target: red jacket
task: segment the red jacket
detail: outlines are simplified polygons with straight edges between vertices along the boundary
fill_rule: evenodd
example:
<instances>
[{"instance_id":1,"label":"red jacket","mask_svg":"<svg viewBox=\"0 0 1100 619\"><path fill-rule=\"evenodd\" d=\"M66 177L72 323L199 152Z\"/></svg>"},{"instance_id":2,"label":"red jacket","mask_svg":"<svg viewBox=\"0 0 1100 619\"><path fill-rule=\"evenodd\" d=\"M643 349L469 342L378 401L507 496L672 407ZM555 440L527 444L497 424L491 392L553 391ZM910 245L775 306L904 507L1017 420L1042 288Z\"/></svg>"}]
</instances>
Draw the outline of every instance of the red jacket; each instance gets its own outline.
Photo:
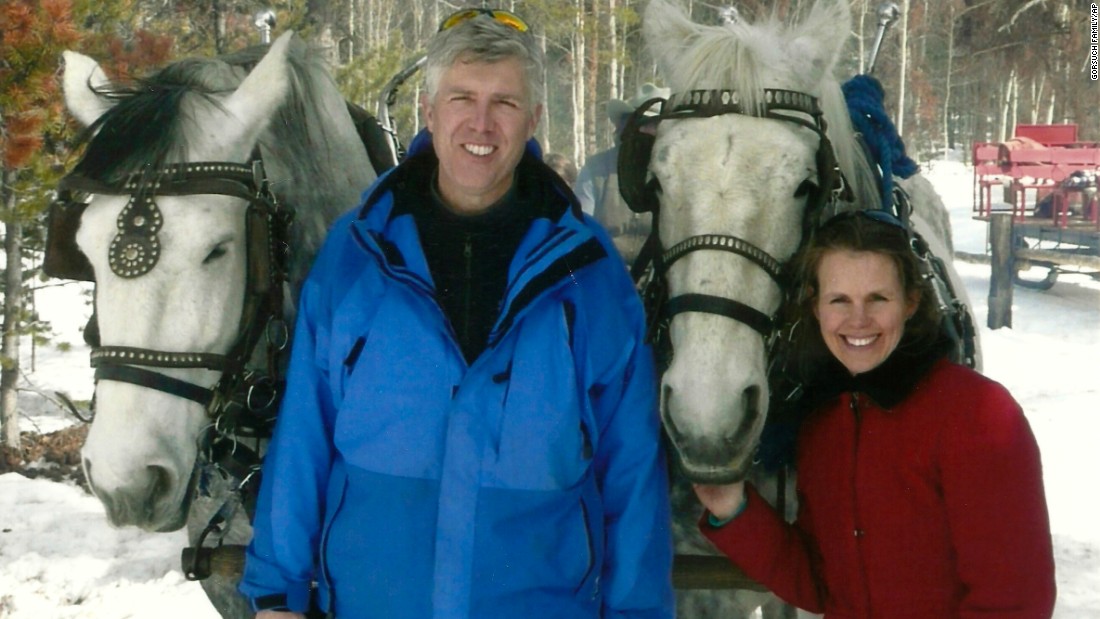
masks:
<instances>
[{"instance_id":1,"label":"red jacket","mask_svg":"<svg viewBox=\"0 0 1100 619\"><path fill-rule=\"evenodd\" d=\"M814 612L825 612L827 618L937 619L956 618L1038 619L1052 616L1055 594L1053 553L1038 446L1018 404L1002 386L966 368L941 360L891 410L884 409L864 393L845 392L808 417L799 431L797 454L799 513L797 525L786 525L751 487L746 510L728 524L717 529L702 521L702 532L739 567L788 602Z\"/></svg>"}]
</instances>

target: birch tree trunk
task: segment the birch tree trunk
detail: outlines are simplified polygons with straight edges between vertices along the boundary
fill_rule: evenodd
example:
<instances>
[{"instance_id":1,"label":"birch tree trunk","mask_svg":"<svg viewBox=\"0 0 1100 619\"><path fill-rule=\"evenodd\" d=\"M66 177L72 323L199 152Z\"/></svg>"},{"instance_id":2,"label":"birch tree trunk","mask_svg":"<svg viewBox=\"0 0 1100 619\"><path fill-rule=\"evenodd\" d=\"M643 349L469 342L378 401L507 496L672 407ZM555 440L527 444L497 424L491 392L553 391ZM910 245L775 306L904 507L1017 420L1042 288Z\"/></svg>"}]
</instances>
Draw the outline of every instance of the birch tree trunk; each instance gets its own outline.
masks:
<instances>
[{"instance_id":1,"label":"birch tree trunk","mask_svg":"<svg viewBox=\"0 0 1100 619\"><path fill-rule=\"evenodd\" d=\"M215 50L218 55L226 53L226 40L227 36L226 29L226 15L227 9L226 4L226 0L213 0L212 7L215 44Z\"/></svg>"},{"instance_id":2,"label":"birch tree trunk","mask_svg":"<svg viewBox=\"0 0 1100 619\"><path fill-rule=\"evenodd\" d=\"M910 8L910 0L904 0L901 7L900 61L898 87L898 105L895 123L898 135L904 135L906 90L908 55L908 19Z\"/></svg>"},{"instance_id":3,"label":"birch tree trunk","mask_svg":"<svg viewBox=\"0 0 1100 619\"><path fill-rule=\"evenodd\" d=\"M586 112L583 125L585 141L583 147L586 153L594 152L598 149L597 138L598 129L596 119L598 115L594 113L598 103L597 99L599 80L601 74L599 53L601 48L599 0L580 0L579 9L583 13L587 4L591 11L591 25L588 31L581 31L581 36L586 39L585 45L587 70L582 77L586 80L583 103L583 108Z\"/></svg>"},{"instance_id":4,"label":"birch tree trunk","mask_svg":"<svg viewBox=\"0 0 1100 619\"><path fill-rule=\"evenodd\" d=\"M619 65L619 58L620 54L618 34L617 14L618 6L617 0L608 0L608 15L607 48L610 53L610 59L608 67L609 80L609 99L626 99L621 95L622 87Z\"/></svg>"},{"instance_id":5,"label":"birch tree trunk","mask_svg":"<svg viewBox=\"0 0 1100 619\"><path fill-rule=\"evenodd\" d=\"M20 371L19 346L19 323L22 312L22 277L21 246L22 226L16 211L16 196L13 188L16 178L15 170L4 167L0 184L0 195L5 222L4 250L6 256L2 343L0 347L0 420L3 444L14 450L20 448L20 433L18 419L18 403L17 382Z\"/></svg>"},{"instance_id":6,"label":"birch tree trunk","mask_svg":"<svg viewBox=\"0 0 1100 619\"><path fill-rule=\"evenodd\" d=\"M1045 97L1044 94L1046 87L1046 74L1044 71L1037 79L1032 79L1030 114L1030 122L1033 124L1038 124Z\"/></svg>"},{"instance_id":7,"label":"birch tree trunk","mask_svg":"<svg viewBox=\"0 0 1100 619\"><path fill-rule=\"evenodd\" d=\"M866 45L864 38L866 16L868 8L868 0L862 0L860 9L858 12L857 33L858 53L858 73L862 74L866 73L867 58Z\"/></svg>"},{"instance_id":8,"label":"birch tree trunk","mask_svg":"<svg viewBox=\"0 0 1100 619\"><path fill-rule=\"evenodd\" d=\"M951 3L949 11L949 18L947 23L948 35L944 94L942 110L943 130L943 138L944 142L943 151L945 159L953 145L953 138L950 114L953 60L955 36L955 4Z\"/></svg>"},{"instance_id":9,"label":"birch tree trunk","mask_svg":"<svg viewBox=\"0 0 1100 619\"><path fill-rule=\"evenodd\" d=\"M1013 137L1015 134L1015 128L1019 122L1020 80L1020 75L1013 70L1012 81L1012 95L1010 100L1011 104L1010 111L1010 120L1008 137Z\"/></svg>"},{"instance_id":10,"label":"birch tree trunk","mask_svg":"<svg viewBox=\"0 0 1100 619\"><path fill-rule=\"evenodd\" d=\"M543 97L540 103L543 111L542 118L538 131L538 141L543 145L545 152L555 152L551 143L551 115L549 112L549 78L548 80L549 68L548 63L544 63L543 67L543 71L541 76ZM544 34L538 38L539 45L544 58L546 58L547 48L547 38Z\"/></svg>"},{"instance_id":11,"label":"birch tree trunk","mask_svg":"<svg viewBox=\"0 0 1100 619\"><path fill-rule=\"evenodd\" d=\"M572 159L580 169L586 156L585 145L585 109L584 104L587 98L585 94L586 81L585 76L585 64L586 58L584 30L585 22L583 0L576 0L574 7L574 28L571 36L572 58L572 95L571 100L573 124L572 139Z\"/></svg>"},{"instance_id":12,"label":"birch tree trunk","mask_svg":"<svg viewBox=\"0 0 1100 619\"><path fill-rule=\"evenodd\" d=\"M1010 71L1009 79L1005 82L1002 101L1000 119L998 130L998 141L1004 142L1007 138L1009 133L1009 123L1012 122L1011 109L1013 105L1014 89L1016 78L1016 73L1014 69Z\"/></svg>"}]
</instances>

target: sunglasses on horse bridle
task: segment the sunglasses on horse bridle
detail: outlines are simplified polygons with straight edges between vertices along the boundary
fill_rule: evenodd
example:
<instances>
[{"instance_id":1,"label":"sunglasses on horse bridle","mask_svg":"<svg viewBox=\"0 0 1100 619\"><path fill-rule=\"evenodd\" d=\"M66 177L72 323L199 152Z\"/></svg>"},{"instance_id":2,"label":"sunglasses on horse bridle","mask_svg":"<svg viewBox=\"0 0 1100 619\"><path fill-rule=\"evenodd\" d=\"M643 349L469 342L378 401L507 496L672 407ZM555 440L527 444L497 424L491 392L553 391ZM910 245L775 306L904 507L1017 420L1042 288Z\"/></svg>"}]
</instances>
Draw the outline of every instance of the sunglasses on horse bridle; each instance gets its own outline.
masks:
<instances>
[{"instance_id":1,"label":"sunglasses on horse bridle","mask_svg":"<svg viewBox=\"0 0 1100 619\"><path fill-rule=\"evenodd\" d=\"M517 15L507 10L482 8L472 8L458 11L444 19L441 23L438 32L442 32L481 15L486 15L499 23L503 24L523 33L528 32L529 26L524 20Z\"/></svg>"}]
</instances>

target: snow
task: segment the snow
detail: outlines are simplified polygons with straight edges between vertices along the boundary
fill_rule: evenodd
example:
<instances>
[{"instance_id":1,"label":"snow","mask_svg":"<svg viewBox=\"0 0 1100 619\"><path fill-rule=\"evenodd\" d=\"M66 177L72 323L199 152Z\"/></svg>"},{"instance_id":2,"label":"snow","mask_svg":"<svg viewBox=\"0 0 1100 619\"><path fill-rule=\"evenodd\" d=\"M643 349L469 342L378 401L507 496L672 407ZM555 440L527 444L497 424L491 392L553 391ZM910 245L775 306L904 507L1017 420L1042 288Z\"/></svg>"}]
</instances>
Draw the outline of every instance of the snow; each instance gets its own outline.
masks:
<instances>
[{"instance_id":1,"label":"snow","mask_svg":"<svg viewBox=\"0 0 1100 619\"><path fill-rule=\"evenodd\" d=\"M1100 451L1094 444L1100 433L1100 382L1096 376L1100 337L1100 283L1082 275L1063 275L1050 291L1014 289L1013 329L986 330L989 266L957 260L982 335L986 374L1006 385L1023 406L1040 444L1055 548L1059 594L1055 615L1059 619L1100 618L1100 528L1094 524L1100 511L1100 496L1089 479L1100 470ZM0 619L79 618L217 619L198 584L184 580L179 567L179 552L185 544L185 533L149 534L132 528L116 529L109 526L99 502L73 485L0 474ZM37 347L34 371L26 375L27 387L46 395L60 389L77 401L91 398L92 375L79 331L89 313L85 289L75 285L46 287L37 297L38 310L71 347L67 352L48 345ZM973 254L985 253L986 225L971 218L971 170L957 161L938 161L924 167L951 212L957 250ZM24 430L53 431L73 422L41 396L23 392ZM29 368L29 342L24 345L24 367ZM1029 277L1037 281L1044 274L1036 272Z\"/></svg>"}]
</instances>

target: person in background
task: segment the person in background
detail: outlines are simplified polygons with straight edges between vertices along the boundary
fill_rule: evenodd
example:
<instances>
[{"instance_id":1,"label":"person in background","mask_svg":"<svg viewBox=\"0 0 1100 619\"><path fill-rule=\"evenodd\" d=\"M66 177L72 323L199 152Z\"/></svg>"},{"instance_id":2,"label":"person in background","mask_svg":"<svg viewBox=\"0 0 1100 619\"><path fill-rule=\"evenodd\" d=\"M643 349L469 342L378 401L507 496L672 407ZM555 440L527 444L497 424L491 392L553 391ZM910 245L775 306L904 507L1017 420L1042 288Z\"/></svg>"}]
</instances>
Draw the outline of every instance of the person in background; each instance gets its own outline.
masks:
<instances>
[{"instance_id":1,"label":"person in background","mask_svg":"<svg viewBox=\"0 0 1100 619\"><path fill-rule=\"evenodd\" d=\"M607 102L607 115L614 126L615 145L588 158L579 173L574 187L584 212L594 216L609 232L620 254L628 265L633 263L649 234L651 225L651 213L638 214L630 210L619 192L617 164L622 132L627 120L637 107L654 98L668 99L671 90L646 83L640 88L635 97L627 101L615 99ZM654 108L647 115L656 115L658 108Z\"/></svg>"},{"instance_id":2,"label":"person in background","mask_svg":"<svg viewBox=\"0 0 1100 619\"><path fill-rule=\"evenodd\" d=\"M945 358L953 343L943 334L933 294L926 286L903 224L882 210L841 214L816 231L792 264L804 292L796 316L806 327L796 349L806 382L795 452L800 513L795 524L787 524L750 485L696 486L696 492L708 511L699 525L705 536L743 570L787 602L825 617L913 619L991 617L1002 619L1049 619L1055 600L1054 561L1038 446L1021 408L1003 386Z\"/></svg>"},{"instance_id":3,"label":"person in background","mask_svg":"<svg viewBox=\"0 0 1100 619\"><path fill-rule=\"evenodd\" d=\"M552 169L571 187L575 184L578 174L575 164L564 155L560 153L547 153L544 157L545 163Z\"/></svg>"},{"instance_id":4,"label":"person in background","mask_svg":"<svg viewBox=\"0 0 1100 619\"><path fill-rule=\"evenodd\" d=\"M340 619L578 618L669 619L673 616L670 521L666 466L661 448L654 366L639 298L603 230L584 218L568 186L544 163L532 138L541 115L542 54L525 21L508 11L468 8L445 19L427 52L423 109L427 130L410 144L408 157L367 191L362 204L334 224L303 288L285 396L265 465L241 589L261 618L301 617L310 605L314 582L320 608Z\"/></svg>"}]
</instances>

